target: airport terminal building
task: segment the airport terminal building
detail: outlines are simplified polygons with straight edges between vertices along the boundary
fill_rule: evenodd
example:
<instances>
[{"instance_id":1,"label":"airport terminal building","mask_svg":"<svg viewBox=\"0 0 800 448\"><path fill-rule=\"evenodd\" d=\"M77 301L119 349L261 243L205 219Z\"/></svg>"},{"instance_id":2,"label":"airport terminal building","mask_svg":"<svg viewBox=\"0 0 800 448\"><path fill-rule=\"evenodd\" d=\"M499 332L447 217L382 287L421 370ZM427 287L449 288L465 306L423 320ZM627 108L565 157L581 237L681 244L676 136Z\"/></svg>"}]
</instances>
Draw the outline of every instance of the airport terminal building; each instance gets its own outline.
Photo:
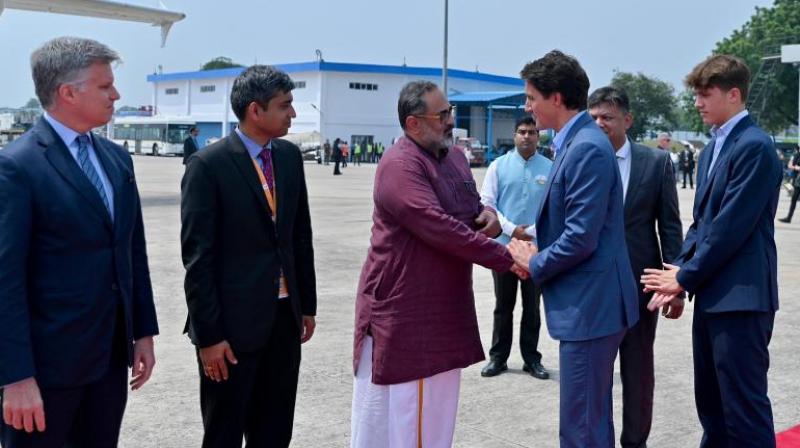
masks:
<instances>
[{"instance_id":1,"label":"airport terminal building","mask_svg":"<svg viewBox=\"0 0 800 448\"><path fill-rule=\"evenodd\" d=\"M312 135L321 140L340 138L350 141L367 140L390 145L393 139L402 133L397 117L396 105L400 89L409 81L422 79L441 84L441 68L342 63L316 61L275 65L291 76L295 83L294 104L297 115L290 130L290 134ZM229 95L233 80L244 68L232 68L206 71L154 74L147 77L147 81L152 83L154 116L196 122L201 134L198 139L201 143L211 139L225 136L236 126L237 120L230 107ZM456 107L456 127L467 129L468 134L492 145L506 142L512 138L514 120L523 113L522 107L524 103L523 82L519 78L448 69L448 87L450 100Z\"/></svg>"}]
</instances>

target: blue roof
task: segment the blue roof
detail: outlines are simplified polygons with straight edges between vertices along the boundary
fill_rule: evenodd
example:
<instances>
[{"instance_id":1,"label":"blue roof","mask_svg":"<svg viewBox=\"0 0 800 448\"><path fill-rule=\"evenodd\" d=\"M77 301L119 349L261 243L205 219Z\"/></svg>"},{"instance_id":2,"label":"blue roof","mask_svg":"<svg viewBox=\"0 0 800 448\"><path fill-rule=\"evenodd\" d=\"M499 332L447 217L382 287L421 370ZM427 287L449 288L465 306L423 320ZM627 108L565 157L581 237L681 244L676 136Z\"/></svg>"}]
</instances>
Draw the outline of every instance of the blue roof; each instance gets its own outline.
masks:
<instances>
[{"instance_id":1,"label":"blue roof","mask_svg":"<svg viewBox=\"0 0 800 448\"><path fill-rule=\"evenodd\" d=\"M448 99L452 103L490 103L495 102L512 103L516 104L517 103L524 102L525 98L524 92L508 91L479 91L475 92L462 93L449 95Z\"/></svg>"},{"instance_id":2,"label":"blue roof","mask_svg":"<svg viewBox=\"0 0 800 448\"><path fill-rule=\"evenodd\" d=\"M442 77L442 68L400 66L365 64L342 63L319 61L321 62L306 62L282 64L275 64L276 67L287 73L318 71L373 73L396 74L415 76L425 76ZM245 67L232 68L203 71L183 72L160 74L152 74L147 76L147 82L154 82L234 77L239 75ZM523 81L518 78L452 69L447 69L448 77L497 83L523 87Z\"/></svg>"}]
</instances>

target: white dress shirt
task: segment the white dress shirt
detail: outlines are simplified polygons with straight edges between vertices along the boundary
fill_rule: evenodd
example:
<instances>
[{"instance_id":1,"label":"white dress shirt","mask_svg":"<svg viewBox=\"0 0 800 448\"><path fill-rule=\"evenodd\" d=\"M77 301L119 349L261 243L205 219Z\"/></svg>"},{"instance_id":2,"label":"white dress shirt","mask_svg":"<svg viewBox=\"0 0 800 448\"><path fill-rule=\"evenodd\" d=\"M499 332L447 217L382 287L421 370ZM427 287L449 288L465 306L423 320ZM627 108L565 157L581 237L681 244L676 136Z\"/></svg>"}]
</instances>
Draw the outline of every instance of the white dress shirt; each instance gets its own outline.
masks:
<instances>
[{"instance_id":1,"label":"white dress shirt","mask_svg":"<svg viewBox=\"0 0 800 448\"><path fill-rule=\"evenodd\" d=\"M616 157L621 177L623 192L623 204L626 197L630 176L631 166L631 144L626 136L626 141L620 149L616 151Z\"/></svg>"},{"instance_id":2,"label":"white dress shirt","mask_svg":"<svg viewBox=\"0 0 800 448\"><path fill-rule=\"evenodd\" d=\"M721 126L716 126L712 127L711 132L715 139L715 144L712 157L707 174L710 177L713 168L727 137L739 121L750 114L746 109L745 109L730 118L726 123Z\"/></svg>"}]
</instances>

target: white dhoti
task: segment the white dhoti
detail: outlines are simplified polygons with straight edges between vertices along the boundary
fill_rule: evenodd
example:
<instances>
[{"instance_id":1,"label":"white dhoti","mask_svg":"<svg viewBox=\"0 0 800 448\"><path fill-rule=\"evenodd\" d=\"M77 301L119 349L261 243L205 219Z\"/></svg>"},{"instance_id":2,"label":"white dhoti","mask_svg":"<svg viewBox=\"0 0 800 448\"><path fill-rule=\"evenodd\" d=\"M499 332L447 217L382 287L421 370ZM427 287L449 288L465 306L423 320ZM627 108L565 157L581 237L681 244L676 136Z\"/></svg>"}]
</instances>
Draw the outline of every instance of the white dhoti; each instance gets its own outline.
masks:
<instances>
[{"instance_id":1,"label":"white dhoti","mask_svg":"<svg viewBox=\"0 0 800 448\"><path fill-rule=\"evenodd\" d=\"M404 383L389 385L377 385L372 383L372 354L373 340L368 335L363 344L362 353L354 382L351 422L351 448L447 448L452 446L453 435L458 405L461 369L455 369L429 377Z\"/></svg>"}]
</instances>

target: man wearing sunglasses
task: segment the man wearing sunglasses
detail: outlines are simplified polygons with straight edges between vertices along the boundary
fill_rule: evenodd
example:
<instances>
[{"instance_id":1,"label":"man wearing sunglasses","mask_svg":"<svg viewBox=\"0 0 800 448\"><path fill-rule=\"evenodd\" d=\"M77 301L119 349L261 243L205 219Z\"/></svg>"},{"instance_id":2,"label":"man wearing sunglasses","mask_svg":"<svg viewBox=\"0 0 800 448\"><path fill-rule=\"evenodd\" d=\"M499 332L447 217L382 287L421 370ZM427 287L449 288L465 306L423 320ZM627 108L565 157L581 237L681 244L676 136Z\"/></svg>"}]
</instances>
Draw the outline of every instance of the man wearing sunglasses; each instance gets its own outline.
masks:
<instances>
[{"instance_id":1,"label":"man wearing sunglasses","mask_svg":"<svg viewBox=\"0 0 800 448\"><path fill-rule=\"evenodd\" d=\"M553 162L537 153L538 131L534 118L527 114L516 122L514 137L515 148L492 162L486 173L481 193L482 203L497 210L503 233L495 239L503 245L507 245L512 237L531 242L534 220L544 193L545 185ZM522 288L522 317L520 327L520 349L524 363L523 370L536 378L544 380L549 378L549 374L541 363L542 354L537 350L541 323L539 308L541 292L531 279L522 280L512 272L502 273L493 271L494 286L496 301L494 316L492 343L489 353L490 361L480 373L485 377L497 376L508 369L506 362L510 354L513 331L513 313L519 284Z\"/></svg>"},{"instance_id":2,"label":"man wearing sunglasses","mask_svg":"<svg viewBox=\"0 0 800 448\"><path fill-rule=\"evenodd\" d=\"M453 110L442 91L432 82L415 81L402 88L398 104L399 121L405 133L385 155L376 172L374 192L375 209L370 248L362 272L357 296L354 353L355 384L353 397L351 443L353 447L422 446L434 448L451 446L458 402L461 369L484 359L478 328L471 279L473 262L504 273L514 265L506 248L492 239L502 232L495 210L482 206L472 175L461 154L452 150Z\"/></svg>"}]
</instances>

